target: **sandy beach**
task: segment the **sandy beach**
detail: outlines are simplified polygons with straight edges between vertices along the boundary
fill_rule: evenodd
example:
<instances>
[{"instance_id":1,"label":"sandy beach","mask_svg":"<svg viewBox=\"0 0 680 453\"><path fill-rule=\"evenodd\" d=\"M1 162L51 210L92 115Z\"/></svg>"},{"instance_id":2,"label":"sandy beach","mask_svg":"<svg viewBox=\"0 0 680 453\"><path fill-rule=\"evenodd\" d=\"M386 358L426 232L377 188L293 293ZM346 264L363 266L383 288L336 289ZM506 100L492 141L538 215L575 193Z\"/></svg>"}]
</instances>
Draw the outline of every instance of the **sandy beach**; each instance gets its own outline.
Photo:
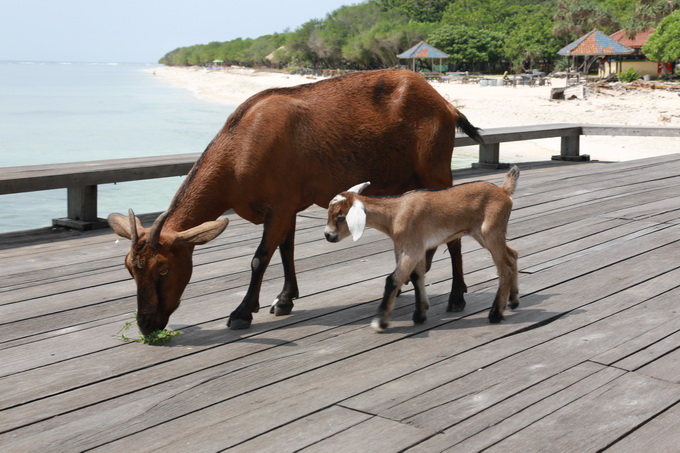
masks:
<instances>
[{"instance_id":1,"label":"sandy beach","mask_svg":"<svg viewBox=\"0 0 680 453\"><path fill-rule=\"evenodd\" d=\"M433 87L462 111L475 126L484 128L555 123L586 123L590 124L680 127L680 97L677 91L642 89L627 91L620 90L588 91L585 98L562 101L550 101L551 88L565 86L565 79L552 79L551 86L527 87L481 86L477 84L447 83L432 82ZM208 71L198 68L159 67L154 69L155 74L169 84L189 90L198 98L206 101L236 106L252 95L267 88L292 86L317 81L321 78L246 69L228 69ZM581 138L581 153L590 155L592 160L611 161L622 161L680 152L680 138L656 137L622 137L590 136ZM560 140L550 139L501 144L500 157L502 162L523 162L549 159L559 152ZM466 166L472 161L476 161L477 151L475 147L463 147L454 151L454 167Z\"/></svg>"}]
</instances>

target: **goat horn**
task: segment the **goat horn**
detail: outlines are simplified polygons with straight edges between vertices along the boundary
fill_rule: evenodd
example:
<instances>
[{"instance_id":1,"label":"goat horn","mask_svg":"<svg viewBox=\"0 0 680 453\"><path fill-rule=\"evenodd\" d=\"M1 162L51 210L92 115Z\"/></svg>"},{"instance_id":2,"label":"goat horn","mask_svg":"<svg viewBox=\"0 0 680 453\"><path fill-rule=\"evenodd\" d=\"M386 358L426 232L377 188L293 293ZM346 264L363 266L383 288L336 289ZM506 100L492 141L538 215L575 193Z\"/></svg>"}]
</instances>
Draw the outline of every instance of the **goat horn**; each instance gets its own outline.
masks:
<instances>
[{"instance_id":1,"label":"goat horn","mask_svg":"<svg viewBox=\"0 0 680 453\"><path fill-rule=\"evenodd\" d=\"M131 242L133 246L136 244L138 237L137 227L135 215L132 209L130 208L128 212L129 215L130 229Z\"/></svg>"},{"instance_id":2,"label":"goat horn","mask_svg":"<svg viewBox=\"0 0 680 453\"><path fill-rule=\"evenodd\" d=\"M165 211L157 218L151 227L149 233L149 238L147 241L148 245L153 246L157 245L159 240L161 231L164 224L167 219L169 212Z\"/></svg>"}]
</instances>

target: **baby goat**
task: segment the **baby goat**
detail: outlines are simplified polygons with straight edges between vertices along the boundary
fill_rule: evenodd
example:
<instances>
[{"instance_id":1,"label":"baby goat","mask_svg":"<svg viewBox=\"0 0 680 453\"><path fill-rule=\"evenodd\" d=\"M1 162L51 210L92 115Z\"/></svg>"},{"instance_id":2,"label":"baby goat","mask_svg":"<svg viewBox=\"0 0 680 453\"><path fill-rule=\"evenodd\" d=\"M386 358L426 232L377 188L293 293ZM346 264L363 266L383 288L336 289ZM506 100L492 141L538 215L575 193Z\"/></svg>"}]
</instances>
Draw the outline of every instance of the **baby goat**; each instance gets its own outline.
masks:
<instances>
[{"instance_id":1,"label":"baby goat","mask_svg":"<svg viewBox=\"0 0 680 453\"><path fill-rule=\"evenodd\" d=\"M499 286L489 316L490 323L499 323L503 318L503 313L507 302L513 309L519 306L517 252L506 245L506 231L512 207L512 198L519 176L519 170L515 165L507 174L501 188L489 182L473 182L439 190L417 190L393 197L367 197L359 194L371 183L362 183L336 196L329 204L325 237L330 242L337 242L351 235L355 242L361 237L366 226L375 228L391 237L394 243L397 264L394 272L387 277L383 298L376 317L371 324L376 331L383 331L388 327L395 298L398 294L402 285L410 279L415 288L416 308L412 319L416 325L425 322L429 304L425 290L424 277L427 265L426 253L443 244L467 235L474 238L491 253L499 274ZM454 307L449 306L447 311L452 311Z\"/></svg>"}]
</instances>

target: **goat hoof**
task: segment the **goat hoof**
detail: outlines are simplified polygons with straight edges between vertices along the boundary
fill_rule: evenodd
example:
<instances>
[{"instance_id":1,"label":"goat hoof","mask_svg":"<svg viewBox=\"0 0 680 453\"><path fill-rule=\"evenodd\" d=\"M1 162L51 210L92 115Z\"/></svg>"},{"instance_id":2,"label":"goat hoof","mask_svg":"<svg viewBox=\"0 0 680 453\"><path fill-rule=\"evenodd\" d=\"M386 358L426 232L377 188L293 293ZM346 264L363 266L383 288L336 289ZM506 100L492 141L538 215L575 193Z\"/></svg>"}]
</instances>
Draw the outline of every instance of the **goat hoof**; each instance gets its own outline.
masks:
<instances>
[{"instance_id":1,"label":"goat hoof","mask_svg":"<svg viewBox=\"0 0 680 453\"><path fill-rule=\"evenodd\" d=\"M252 319L248 320L235 317L231 314L227 323L227 327L232 330L242 330L250 328L252 323Z\"/></svg>"},{"instance_id":2,"label":"goat hoof","mask_svg":"<svg viewBox=\"0 0 680 453\"><path fill-rule=\"evenodd\" d=\"M290 305L277 305L279 304L272 305L271 310L270 308L270 313L275 315L276 316L283 316L288 315L292 312L293 306L292 302Z\"/></svg>"},{"instance_id":3,"label":"goat hoof","mask_svg":"<svg viewBox=\"0 0 680 453\"><path fill-rule=\"evenodd\" d=\"M508 305L510 309L516 309L519 305L519 301L510 301Z\"/></svg>"},{"instance_id":4,"label":"goat hoof","mask_svg":"<svg viewBox=\"0 0 680 453\"><path fill-rule=\"evenodd\" d=\"M464 299L462 300L450 300L447 307L447 312L459 312L463 311L466 305L466 303Z\"/></svg>"},{"instance_id":5,"label":"goat hoof","mask_svg":"<svg viewBox=\"0 0 680 453\"><path fill-rule=\"evenodd\" d=\"M379 318L374 318L372 322L371 323L371 327L377 332L383 332L387 329L388 325L389 324L383 321Z\"/></svg>"},{"instance_id":6,"label":"goat hoof","mask_svg":"<svg viewBox=\"0 0 680 453\"><path fill-rule=\"evenodd\" d=\"M293 302L289 300L283 299L279 296L273 303L270 308L270 314L274 314L276 316L283 316L288 315L291 313L294 306Z\"/></svg>"},{"instance_id":7,"label":"goat hoof","mask_svg":"<svg viewBox=\"0 0 680 453\"><path fill-rule=\"evenodd\" d=\"M426 314L421 314L417 312L416 311L413 315L413 318L412 318L415 325L420 325L424 323L427 319L427 318Z\"/></svg>"},{"instance_id":8,"label":"goat hoof","mask_svg":"<svg viewBox=\"0 0 680 453\"><path fill-rule=\"evenodd\" d=\"M492 323L497 324L501 322L504 318L502 314L495 310L492 310L489 314L489 321Z\"/></svg>"}]
</instances>

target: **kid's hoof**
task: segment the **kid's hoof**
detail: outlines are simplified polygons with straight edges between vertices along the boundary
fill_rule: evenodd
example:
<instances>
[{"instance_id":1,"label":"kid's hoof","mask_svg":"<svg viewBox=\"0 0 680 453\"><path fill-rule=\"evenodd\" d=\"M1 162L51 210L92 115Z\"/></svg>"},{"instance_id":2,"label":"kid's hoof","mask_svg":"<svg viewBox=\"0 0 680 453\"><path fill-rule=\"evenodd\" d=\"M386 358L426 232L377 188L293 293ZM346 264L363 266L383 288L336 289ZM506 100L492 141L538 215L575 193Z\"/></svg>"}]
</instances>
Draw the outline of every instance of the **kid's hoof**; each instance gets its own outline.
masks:
<instances>
[{"instance_id":1,"label":"kid's hoof","mask_svg":"<svg viewBox=\"0 0 680 453\"><path fill-rule=\"evenodd\" d=\"M519 306L519 301L510 301L508 305L509 308L514 310L515 309Z\"/></svg>"},{"instance_id":2,"label":"kid's hoof","mask_svg":"<svg viewBox=\"0 0 680 453\"><path fill-rule=\"evenodd\" d=\"M414 318L412 318L415 325L420 325L424 323L427 319L427 318L426 314L421 314L417 312L414 312L413 317Z\"/></svg>"},{"instance_id":3,"label":"kid's hoof","mask_svg":"<svg viewBox=\"0 0 680 453\"><path fill-rule=\"evenodd\" d=\"M495 324L499 323L504 319L503 315L498 312L499 311L492 310L489 314L489 320L490 322Z\"/></svg>"},{"instance_id":4,"label":"kid's hoof","mask_svg":"<svg viewBox=\"0 0 680 453\"><path fill-rule=\"evenodd\" d=\"M384 322L379 318L374 318L372 322L371 323L371 327L377 332L383 332L387 329L388 325L388 323Z\"/></svg>"},{"instance_id":5,"label":"kid's hoof","mask_svg":"<svg viewBox=\"0 0 680 453\"><path fill-rule=\"evenodd\" d=\"M232 330L242 330L250 328L252 321L253 320L246 320L230 316L230 317L227 323L227 327Z\"/></svg>"}]
</instances>

